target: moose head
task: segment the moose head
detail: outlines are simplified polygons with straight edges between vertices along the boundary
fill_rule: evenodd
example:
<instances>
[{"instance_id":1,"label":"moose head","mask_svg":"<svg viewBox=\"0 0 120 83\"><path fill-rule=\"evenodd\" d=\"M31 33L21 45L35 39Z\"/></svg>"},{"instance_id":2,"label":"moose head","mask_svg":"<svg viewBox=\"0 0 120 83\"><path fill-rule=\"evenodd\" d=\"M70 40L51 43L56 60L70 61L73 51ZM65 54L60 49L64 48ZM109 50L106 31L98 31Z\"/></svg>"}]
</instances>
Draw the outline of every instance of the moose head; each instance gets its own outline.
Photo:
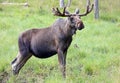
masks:
<instances>
[{"instance_id":1,"label":"moose head","mask_svg":"<svg viewBox=\"0 0 120 83\"><path fill-rule=\"evenodd\" d=\"M58 8L53 8L52 11L55 16L65 17L69 17L67 19L69 23L69 27L72 28L74 33L75 33L77 29L80 30L84 28L84 25L81 19L82 16L85 16L89 14L93 9L94 4L92 4L91 9L89 5L87 5L86 10L87 11L83 14L79 14L79 9L77 9L76 8L75 13L71 14L66 10L66 7L64 7L63 12L62 14Z\"/></svg>"}]
</instances>

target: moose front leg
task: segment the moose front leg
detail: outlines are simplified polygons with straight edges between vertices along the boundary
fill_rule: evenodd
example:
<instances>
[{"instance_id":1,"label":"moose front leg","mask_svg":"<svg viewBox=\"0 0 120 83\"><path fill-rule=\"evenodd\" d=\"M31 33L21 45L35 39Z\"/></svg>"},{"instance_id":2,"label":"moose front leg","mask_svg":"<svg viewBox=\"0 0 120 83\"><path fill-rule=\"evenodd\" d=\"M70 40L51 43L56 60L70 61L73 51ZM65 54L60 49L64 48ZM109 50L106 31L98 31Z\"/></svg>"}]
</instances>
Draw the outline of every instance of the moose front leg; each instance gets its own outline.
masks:
<instances>
[{"instance_id":1,"label":"moose front leg","mask_svg":"<svg viewBox=\"0 0 120 83\"><path fill-rule=\"evenodd\" d=\"M58 49L58 59L60 67L62 73L64 78L66 77L66 53L68 52L63 52L62 50Z\"/></svg>"}]
</instances>

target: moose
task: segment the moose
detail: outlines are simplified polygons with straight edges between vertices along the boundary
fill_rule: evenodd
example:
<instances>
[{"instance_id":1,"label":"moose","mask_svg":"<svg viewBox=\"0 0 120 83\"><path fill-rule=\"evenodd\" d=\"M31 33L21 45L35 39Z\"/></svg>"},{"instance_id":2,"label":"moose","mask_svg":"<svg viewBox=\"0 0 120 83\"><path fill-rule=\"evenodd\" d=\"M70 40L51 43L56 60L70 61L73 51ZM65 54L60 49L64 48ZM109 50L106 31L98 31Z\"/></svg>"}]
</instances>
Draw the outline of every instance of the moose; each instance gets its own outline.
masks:
<instances>
[{"instance_id":1,"label":"moose","mask_svg":"<svg viewBox=\"0 0 120 83\"><path fill-rule=\"evenodd\" d=\"M58 8L53 8L53 13L55 16L66 17L68 17L64 19L62 18L57 19L52 25L46 28L39 29L35 28L33 29L27 30L21 33L18 39L18 43L19 51L16 58L11 62L13 74L16 75L18 75L20 70L24 65L27 61L32 55L38 58L47 58L52 56L56 54L58 54L58 60L61 72L62 72L63 77L66 77L66 59L67 51L72 41L72 37L76 32L78 30L82 30L84 27L84 25L80 17L85 16L91 12L93 8L93 3L92 6L88 5L86 9L86 12L82 14L79 14L79 10L75 11L75 13L71 13L71 15L66 9L66 7L64 7L62 14Z\"/></svg>"}]
</instances>

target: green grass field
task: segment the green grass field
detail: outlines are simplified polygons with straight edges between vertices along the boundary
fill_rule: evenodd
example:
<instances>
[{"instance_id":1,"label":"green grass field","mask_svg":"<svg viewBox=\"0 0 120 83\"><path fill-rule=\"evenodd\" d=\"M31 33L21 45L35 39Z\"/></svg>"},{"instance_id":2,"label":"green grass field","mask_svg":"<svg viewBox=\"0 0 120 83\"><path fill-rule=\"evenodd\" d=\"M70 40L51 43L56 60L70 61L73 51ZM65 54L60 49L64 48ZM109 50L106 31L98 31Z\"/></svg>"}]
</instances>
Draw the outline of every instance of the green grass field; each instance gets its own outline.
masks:
<instances>
[{"instance_id":1,"label":"green grass field","mask_svg":"<svg viewBox=\"0 0 120 83\"><path fill-rule=\"evenodd\" d=\"M57 0L28 0L30 7L17 6L7 5L1 5L0 3L0 83L120 83L120 11L119 6L120 0L117 0L113 2L112 0L107 1L103 0L100 0L100 17L99 21L94 19L94 14L93 12L87 16L86 17L82 17L85 27L86 28L80 31L77 31L77 34L73 36L73 41L68 51L67 58L67 78L63 80L59 67L57 57L57 55L47 59L40 59L33 57L27 62L20 72L18 76L14 76L12 73L11 66L11 61L16 57L18 50L17 40L20 33L28 29L33 28L42 28L52 25L52 24L58 17L53 16L51 10L52 7L56 7L58 6L58 2ZM74 0L71 5L72 6L68 9L73 12L76 7L80 7L81 8L81 12L84 12L85 6L86 5L85 0ZM12 2L25 2L25 0L9 0ZM48 1L52 2L50 3L48 5ZM0 0L1 3L4 0Z\"/></svg>"}]
</instances>

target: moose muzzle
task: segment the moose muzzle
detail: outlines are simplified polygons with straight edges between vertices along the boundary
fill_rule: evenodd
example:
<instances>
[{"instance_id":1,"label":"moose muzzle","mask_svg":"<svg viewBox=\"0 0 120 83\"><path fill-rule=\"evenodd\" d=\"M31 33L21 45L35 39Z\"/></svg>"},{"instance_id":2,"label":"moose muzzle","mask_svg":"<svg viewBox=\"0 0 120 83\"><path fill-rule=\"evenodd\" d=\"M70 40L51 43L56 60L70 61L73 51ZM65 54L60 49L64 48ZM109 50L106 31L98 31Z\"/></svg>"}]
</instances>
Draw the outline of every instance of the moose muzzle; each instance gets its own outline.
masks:
<instances>
[{"instance_id":1,"label":"moose muzzle","mask_svg":"<svg viewBox=\"0 0 120 83\"><path fill-rule=\"evenodd\" d=\"M77 25L77 29L81 30L85 27L84 26L83 22L78 22Z\"/></svg>"}]
</instances>

